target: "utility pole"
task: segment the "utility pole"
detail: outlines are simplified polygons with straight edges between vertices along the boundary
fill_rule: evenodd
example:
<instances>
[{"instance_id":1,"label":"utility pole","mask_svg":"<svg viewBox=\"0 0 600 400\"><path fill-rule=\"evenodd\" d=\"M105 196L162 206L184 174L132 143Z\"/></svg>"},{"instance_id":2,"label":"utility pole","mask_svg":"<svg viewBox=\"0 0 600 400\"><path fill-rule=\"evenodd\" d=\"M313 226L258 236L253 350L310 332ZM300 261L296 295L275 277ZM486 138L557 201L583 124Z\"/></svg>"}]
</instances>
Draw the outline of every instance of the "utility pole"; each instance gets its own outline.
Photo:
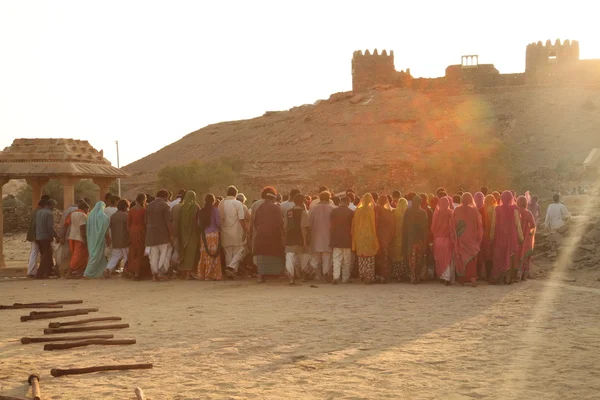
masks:
<instances>
[{"instance_id":1,"label":"utility pole","mask_svg":"<svg viewBox=\"0 0 600 400\"><path fill-rule=\"evenodd\" d=\"M117 159L117 168L121 169L120 168L119 151L119 145L118 140L114 143L116 143ZM117 179L118 187L118 196L121 197L121 179L119 178Z\"/></svg>"}]
</instances>

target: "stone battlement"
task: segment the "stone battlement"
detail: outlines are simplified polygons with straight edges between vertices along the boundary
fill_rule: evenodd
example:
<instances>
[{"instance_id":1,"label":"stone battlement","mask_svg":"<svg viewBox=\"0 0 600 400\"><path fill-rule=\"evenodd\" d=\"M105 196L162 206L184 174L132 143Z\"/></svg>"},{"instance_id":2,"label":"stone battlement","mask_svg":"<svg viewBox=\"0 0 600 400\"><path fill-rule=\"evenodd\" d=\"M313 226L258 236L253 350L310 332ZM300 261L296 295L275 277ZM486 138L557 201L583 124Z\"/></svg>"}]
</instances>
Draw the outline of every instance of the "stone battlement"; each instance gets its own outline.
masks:
<instances>
[{"instance_id":1,"label":"stone battlement","mask_svg":"<svg viewBox=\"0 0 600 400\"><path fill-rule=\"evenodd\" d=\"M404 78L405 72L396 72L394 62L394 52L385 50L380 53L375 48L372 54L367 48L364 53L360 50L353 52L352 62L353 90L365 90L374 85L379 84L384 84L397 85ZM408 70L408 75L411 73Z\"/></svg>"},{"instance_id":2,"label":"stone battlement","mask_svg":"<svg viewBox=\"0 0 600 400\"><path fill-rule=\"evenodd\" d=\"M476 89L497 87L520 86L528 84L562 84L593 85L600 84L600 60L579 60L579 41L564 40L556 39L554 43L550 40L531 43L526 46L526 68L524 73L516 74L502 74L491 64L479 64L479 59L477 55L464 56L461 64L447 66L445 77L413 79L408 68L404 71L396 71L394 64L394 52L384 50L380 54L376 48L374 52L358 50L353 53L352 62L352 85L355 92L364 91L379 84L423 90L472 88Z\"/></svg>"},{"instance_id":3,"label":"stone battlement","mask_svg":"<svg viewBox=\"0 0 600 400\"><path fill-rule=\"evenodd\" d=\"M551 48L556 49L554 48L570 47L574 46L578 47L579 45L578 41L574 40L572 42L568 39L564 40L563 44L562 45L560 39L556 39L554 43L553 43L548 39L545 43L545 44L540 41L532 43L531 43L526 47L529 48Z\"/></svg>"},{"instance_id":4,"label":"stone battlement","mask_svg":"<svg viewBox=\"0 0 600 400\"><path fill-rule=\"evenodd\" d=\"M364 54L362 50L358 50L353 53L353 57L354 59L358 59L372 57L389 58L393 59L394 55L394 53L392 49L389 53L385 49L379 54L377 49L374 49L374 51L372 54L368 49L364 51Z\"/></svg>"}]
</instances>

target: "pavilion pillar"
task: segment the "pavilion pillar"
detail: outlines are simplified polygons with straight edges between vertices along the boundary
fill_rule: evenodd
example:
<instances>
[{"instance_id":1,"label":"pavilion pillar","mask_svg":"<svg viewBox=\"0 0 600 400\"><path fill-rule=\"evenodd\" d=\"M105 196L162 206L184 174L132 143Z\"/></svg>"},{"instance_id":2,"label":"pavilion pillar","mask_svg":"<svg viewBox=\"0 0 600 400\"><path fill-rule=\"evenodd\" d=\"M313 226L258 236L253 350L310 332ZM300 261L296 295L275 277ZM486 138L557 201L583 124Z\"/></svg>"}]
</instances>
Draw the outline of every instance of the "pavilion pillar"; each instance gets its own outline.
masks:
<instances>
[{"instance_id":1,"label":"pavilion pillar","mask_svg":"<svg viewBox=\"0 0 600 400\"><path fill-rule=\"evenodd\" d=\"M114 180L114 178L93 178L94 182L99 186L100 201L104 201L105 195L110 192L109 187L110 189L110 186Z\"/></svg>"},{"instance_id":2,"label":"pavilion pillar","mask_svg":"<svg viewBox=\"0 0 600 400\"><path fill-rule=\"evenodd\" d=\"M2 187L7 183L9 179L2 177L0 179L0 239L1 237L0 244L0 268L6 267L3 249L4 249L4 219L3 204Z\"/></svg>"},{"instance_id":3,"label":"pavilion pillar","mask_svg":"<svg viewBox=\"0 0 600 400\"><path fill-rule=\"evenodd\" d=\"M64 211L71 207L75 202L75 194L74 192L75 184L79 178L69 177L61 177L60 181L63 187Z\"/></svg>"},{"instance_id":4,"label":"pavilion pillar","mask_svg":"<svg viewBox=\"0 0 600 400\"><path fill-rule=\"evenodd\" d=\"M33 178L27 178L26 180L28 184L32 187L32 209L36 208L42 196L42 190L44 186L48 183L49 179L40 177L35 177Z\"/></svg>"}]
</instances>

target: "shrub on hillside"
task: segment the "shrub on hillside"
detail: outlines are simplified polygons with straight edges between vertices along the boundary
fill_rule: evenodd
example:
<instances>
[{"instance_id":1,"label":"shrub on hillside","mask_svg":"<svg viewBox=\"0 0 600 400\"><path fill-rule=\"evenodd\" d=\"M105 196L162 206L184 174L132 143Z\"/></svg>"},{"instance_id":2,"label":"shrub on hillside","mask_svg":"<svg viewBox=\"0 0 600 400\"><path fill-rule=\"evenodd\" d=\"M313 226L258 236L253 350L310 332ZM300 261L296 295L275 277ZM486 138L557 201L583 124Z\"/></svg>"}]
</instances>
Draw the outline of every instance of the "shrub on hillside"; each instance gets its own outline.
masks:
<instances>
[{"instance_id":1,"label":"shrub on hillside","mask_svg":"<svg viewBox=\"0 0 600 400\"><path fill-rule=\"evenodd\" d=\"M241 181L240 173L243 167L243 161L237 159L223 158L218 160L209 162L202 162L197 160L184 164L163 167L158 173L159 182L160 186L175 193L182 188L189 190L194 190L199 196L207 193L211 191L224 190L227 186L232 184L239 185Z\"/></svg>"}]
</instances>

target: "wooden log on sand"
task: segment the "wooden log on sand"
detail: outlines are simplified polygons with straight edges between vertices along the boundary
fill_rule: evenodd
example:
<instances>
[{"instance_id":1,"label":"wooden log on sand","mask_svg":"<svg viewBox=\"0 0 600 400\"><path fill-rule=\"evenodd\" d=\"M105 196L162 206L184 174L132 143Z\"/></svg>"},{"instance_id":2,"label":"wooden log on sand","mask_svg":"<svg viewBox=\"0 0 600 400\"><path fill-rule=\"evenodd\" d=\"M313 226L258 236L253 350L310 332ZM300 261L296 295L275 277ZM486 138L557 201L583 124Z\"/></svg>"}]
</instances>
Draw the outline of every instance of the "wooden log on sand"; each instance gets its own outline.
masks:
<instances>
[{"instance_id":1,"label":"wooden log on sand","mask_svg":"<svg viewBox=\"0 0 600 400\"><path fill-rule=\"evenodd\" d=\"M146 400L146 398L141 388L137 387L136 387L134 391L137 400Z\"/></svg>"},{"instance_id":2,"label":"wooden log on sand","mask_svg":"<svg viewBox=\"0 0 600 400\"><path fill-rule=\"evenodd\" d=\"M46 302L26 303L14 303L13 305L17 306L21 306L42 305L65 305L82 304L84 300L64 300L66 301Z\"/></svg>"},{"instance_id":3,"label":"wooden log on sand","mask_svg":"<svg viewBox=\"0 0 600 400\"><path fill-rule=\"evenodd\" d=\"M71 310L56 312L49 312L45 313L37 312L33 312L28 316L21 316L20 321L24 322L32 320L47 319L66 317L71 316L86 315L90 312L97 312L98 310L96 307L91 309L85 309Z\"/></svg>"},{"instance_id":4,"label":"wooden log on sand","mask_svg":"<svg viewBox=\"0 0 600 400\"><path fill-rule=\"evenodd\" d=\"M21 338L21 344L40 343L46 342L67 341L77 340L98 339L113 339L115 335L109 334L105 335L92 335L76 336L54 337L49 337L35 338L25 337Z\"/></svg>"},{"instance_id":5,"label":"wooden log on sand","mask_svg":"<svg viewBox=\"0 0 600 400\"><path fill-rule=\"evenodd\" d=\"M38 374L31 374L28 379L28 383L31 385L32 391L33 400L41 400L41 393L40 389L39 382L40 379Z\"/></svg>"},{"instance_id":6,"label":"wooden log on sand","mask_svg":"<svg viewBox=\"0 0 600 400\"><path fill-rule=\"evenodd\" d=\"M97 330L120 329L128 328L130 324L116 324L112 325L103 325L86 327L64 328L50 328L44 329L44 334L68 333L78 332L93 331Z\"/></svg>"},{"instance_id":7,"label":"wooden log on sand","mask_svg":"<svg viewBox=\"0 0 600 400\"><path fill-rule=\"evenodd\" d=\"M4 310L23 309L35 308L38 309L61 309L64 307L61 305L0 305L0 310Z\"/></svg>"},{"instance_id":8,"label":"wooden log on sand","mask_svg":"<svg viewBox=\"0 0 600 400\"><path fill-rule=\"evenodd\" d=\"M59 343L51 343L44 345L44 351L62 350L93 345L132 345L137 343L135 339L130 340L87 340L78 342L57 344Z\"/></svg>"},{"instance_id":9,"label":"wooden log on sand","mask_svg":"<svg viewBox=\"0 0 600 400\"><path fill-rule=\"evenodd\" d=\"M96 312L100 309L96 308L84 308L82 309L63 310L51 311L31 311L29 315L29 316L44 315L51 315L58 314L66 312Z\"/></svg>"},{"instance_id":10,"label":"wooden log on sand","mask_svg":"<svg viewBox=\"0 0 600 400\"><path fill-rule=\"evenodd\" d=\"M110 321L119 321L123 319L120 317L103 317L101 318L95 318L79 320L74 321L62 322L53 322L49 323L48 327L51 328L59 328L64 326L68 326L84 324L93 322Z\"/></svg>"},{"instance_id":11,"label":"wooden log on sand","mask_svg":"<svg viewBox=\"0 0 600 400\"><path fill-rule=\"evenodd\" d=\"M51 375L54 377L58 377L68 375L76 375L92 373L96 372L109 371L120 371L124 370L145 369L151 369L154 365L150 363L145 364L118 365L105 366L101 366L82 368L65 369L61 369L57 368L51 369Z\"/></svg>"},{"instance_id":12,"label":"wooden log on sand","mask_svg":"<svg viewBox=\"0 0 600 400\"><path fill-rule=\"evenodd\" d=\"M0 305L0 310L5 309L5 310L12 309L38 308L63 308L63 305L75 304L79 304L83 303L83 300L69 300L67 301L50 302L30 303L15 303L12 305Z\"/></svg>"}]
</instances>

